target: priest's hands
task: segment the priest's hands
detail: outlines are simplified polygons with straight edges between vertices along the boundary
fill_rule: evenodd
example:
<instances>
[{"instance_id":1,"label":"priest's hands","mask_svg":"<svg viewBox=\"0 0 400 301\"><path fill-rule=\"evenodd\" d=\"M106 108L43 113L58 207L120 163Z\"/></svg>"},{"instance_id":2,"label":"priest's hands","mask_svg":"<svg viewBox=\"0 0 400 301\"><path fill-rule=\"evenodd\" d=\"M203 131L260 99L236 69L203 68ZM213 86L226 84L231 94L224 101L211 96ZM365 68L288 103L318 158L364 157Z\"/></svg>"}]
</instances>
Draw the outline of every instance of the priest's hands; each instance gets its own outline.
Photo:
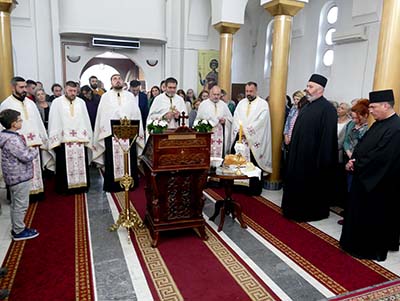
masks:
<instances>
[{"instance_id":1,"label":"priest's hands","mask_svg":"<svg viewBox=\"0 0 400 301\"><path fill-rule=\"evenodd\" d=\"M346 164L345 169L348 171L354 171L354 165L355 159L353 159L349 160Z\"/></svg>"},{"instance_id":2,"label":"priest's hands","mask_svg":"<svg viewBox=\"0 0 400 301\"><path fill-rule=\"evenodd\" d=\"M174 113L171 111L167 112L164 116L164 117L168 122L172 120L173 117L174 119Z\"/></svg>"},{"instance_id":3,"label":"priest's hands","mask_svg":"<svg viewBox=\"0 0 400 301\"><path fill-rule=\"evenodd\" d=\"M179 111L175 110L173 111L173 115L175 119L179 119L180 114Z\"/></svg>"},{"instance_id":4,"label":"priest's hands","mask_svg":"<svg viewBox=\"0 0 400 301\"><path fill-rule=\"evenodd\" d=\"M223 125L224 123L225 125L225 118L221 117L220 119L219 117L219 123Z\"/></svg>"}]
</instances>

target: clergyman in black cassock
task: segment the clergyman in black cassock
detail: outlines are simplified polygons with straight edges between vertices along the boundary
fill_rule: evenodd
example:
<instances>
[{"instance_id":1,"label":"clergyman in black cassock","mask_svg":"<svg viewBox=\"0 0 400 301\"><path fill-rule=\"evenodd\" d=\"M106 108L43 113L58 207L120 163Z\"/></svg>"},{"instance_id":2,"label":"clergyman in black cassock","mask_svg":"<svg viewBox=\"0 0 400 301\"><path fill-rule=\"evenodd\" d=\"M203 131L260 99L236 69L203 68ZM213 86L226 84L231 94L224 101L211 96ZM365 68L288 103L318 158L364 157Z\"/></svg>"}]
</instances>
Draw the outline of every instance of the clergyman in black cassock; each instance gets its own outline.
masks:
<instances>
[{"instance_id":1,"label":"clergyman in black cassock","mask_svg":"<svg viewBox=\"0 0 400 301\"><path fill-rule=\"evenodd\" d=\"M347 163L346 168L353 171L353 177L348 207L346 211L340 242L341 247L349 253L358 258L382 261L386 259L388 250L399 251L399 235L400 229L399 220L400 204L398 198L398 186L400 182L400 119L393 109L394 102L390 103L386 101L395 101L391 90L370 92L370 113L376 120L357 145L353 153L351 160Z\"/></svg>"},{"instance_id":2,"label":"clergyman in black cassock","mask_svg":"<svg viewBox=\"0 0 400 301\"><path fill-rule=\"evenodd\" d=\"M294 126L285 174L285 181L283 187L282 208L284 217L300 222L320 220L329 217L329 206L332 202L337 190L337 183L335 179L338 162L337 121L337 113L333 105L322 95L327 81L326 77L317 74L313 74L308 82L306 92L309 103L301 110Z\"/></svg>"}]
</instances>

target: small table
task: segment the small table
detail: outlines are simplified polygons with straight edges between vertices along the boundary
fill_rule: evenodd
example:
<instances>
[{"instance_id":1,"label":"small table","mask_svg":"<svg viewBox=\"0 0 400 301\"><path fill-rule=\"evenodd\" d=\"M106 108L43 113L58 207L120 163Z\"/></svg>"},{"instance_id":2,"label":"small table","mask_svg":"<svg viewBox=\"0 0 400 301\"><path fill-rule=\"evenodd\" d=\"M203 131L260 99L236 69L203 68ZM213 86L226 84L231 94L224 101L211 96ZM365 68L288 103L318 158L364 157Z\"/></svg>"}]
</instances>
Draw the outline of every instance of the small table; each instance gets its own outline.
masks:
<instances>
[{"instance_id":1,"label":"small table","mask_svg":"<svg viewBox=\"0 0 400 301\"><path fill-rule=\"evenodd\" d=\"M222 230L224 223L225 219L225 215L230 215L231 213L233 219L237 218L242 228L247 228L247 226L243 220L242 215L242 210L240 204L232 199L232 193L234 184L234 180L246 180L250 178L246 175L226 174L213 173L212 177L220 179L225 191L225 199L221 200L216 200L214 214L208 220L214 221L217 216L221 213L221 217L220 222L218 226L218 233Z\"/></svg>"}]
</instances>

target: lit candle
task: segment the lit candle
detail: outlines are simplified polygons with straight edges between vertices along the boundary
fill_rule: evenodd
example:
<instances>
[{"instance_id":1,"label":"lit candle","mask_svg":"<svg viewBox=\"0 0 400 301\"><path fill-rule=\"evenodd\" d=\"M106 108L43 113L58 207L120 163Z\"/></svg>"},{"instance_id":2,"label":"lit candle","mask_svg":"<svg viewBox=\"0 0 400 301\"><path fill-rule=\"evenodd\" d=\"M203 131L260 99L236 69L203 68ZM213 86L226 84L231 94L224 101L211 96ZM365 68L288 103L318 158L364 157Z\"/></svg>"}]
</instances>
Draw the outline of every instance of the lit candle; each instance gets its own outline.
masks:
<instances>
[{"instance_id":1,"label":"lit candle","mask_svg":"<svg viewBox=\"0 0 400 301\"><path fill-rule=\"evenodd\" d=\"M239 133L239 143L242 143L242 136L243 130L241 121L238 123L240 124Z\"/></svg>"}]
</instances>

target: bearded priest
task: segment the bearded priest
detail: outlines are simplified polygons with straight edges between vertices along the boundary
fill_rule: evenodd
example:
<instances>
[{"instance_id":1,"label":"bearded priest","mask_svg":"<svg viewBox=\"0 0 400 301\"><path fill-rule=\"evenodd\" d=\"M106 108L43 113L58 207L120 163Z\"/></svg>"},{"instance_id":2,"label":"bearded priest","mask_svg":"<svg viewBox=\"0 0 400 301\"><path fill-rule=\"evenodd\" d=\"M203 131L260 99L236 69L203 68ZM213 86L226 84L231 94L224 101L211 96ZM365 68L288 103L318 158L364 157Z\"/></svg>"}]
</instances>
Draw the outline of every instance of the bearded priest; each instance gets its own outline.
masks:
<instances>
[{"instance_id":1,"label":"bearded priest","mask_svg":"<svg viewBox=\"0 0 400 301\"><path fill-rule=\"evenodd\" d=\"M36 157L33 162L34 176L31 181L30 196L31 201L41 200L44 199L44 187L42 171L45 168L54 171L54 159L48 151L48 136L36 104L26 97L26 81L21 77L17 76L12 78L11 82L12 94L0 104L0 111L7 109L13 109L19 112L23 121L22 128L18 131L25 139L28 146L40 149L39 156Z\"/></svg>"},{"instance_id":2,"label":"bearded priest","mask_svg":"<svg viewBox=\"0 0 400 301\"><path fill-rule=\"evenodd\" d=\"M120 180L124 175L124 154L121 146L128 150L131 143L129 140L119 139L113 137L111 124L111 120L119 120L126 117L129 120L139 120L139 132L136 141L136 147L131 147L129 154L129 172L133 179L136 187L139 180L138 176L137 157L142 153L144 146L144 135L143 126L140 109L132 93L123 90L123 81L120 74L114 74L111 78L111 90L102 95L99 105L96 118L93 143L94 147L93 161L104 168L104 178L103 191L116 192L124 190L120 185Z\"/></svg>"},{"instance_id":3,"label":"bearded priest","mask_svg":"<svg viewBox=\"0 0 400 301\"><path fill-rule=\"evenodd\" d=\"M213 133L211 137L211 150L210 154L212 158L213 157L224 158L227 153L229 153L229 149L231 144L231 129L233 117L228 107L224 101L220 100L221 94L221 89L217 86L213 86L210 91L209 95L209 99L205 100L200 104L196 118L198 120L208 120L213 127Z\"/></svg>"},{"instance_id":4,"label":"bearded priest","mask_svg":"<svg viewBox=\"0 0 400 301\"><path fill-rule=\"evenodd\" d=\"M85 102L81 98L77 97L77 84L73 81L67 81L64 90L65 95L59 97L54 100L50 108L48 129L49 135L49 149L55 154L56 162L56 192L63 194L71 194L87 192L90 184L89 177L88 162L90 161L93 135L90 120Z\"/></svg>"}]
</instances>

